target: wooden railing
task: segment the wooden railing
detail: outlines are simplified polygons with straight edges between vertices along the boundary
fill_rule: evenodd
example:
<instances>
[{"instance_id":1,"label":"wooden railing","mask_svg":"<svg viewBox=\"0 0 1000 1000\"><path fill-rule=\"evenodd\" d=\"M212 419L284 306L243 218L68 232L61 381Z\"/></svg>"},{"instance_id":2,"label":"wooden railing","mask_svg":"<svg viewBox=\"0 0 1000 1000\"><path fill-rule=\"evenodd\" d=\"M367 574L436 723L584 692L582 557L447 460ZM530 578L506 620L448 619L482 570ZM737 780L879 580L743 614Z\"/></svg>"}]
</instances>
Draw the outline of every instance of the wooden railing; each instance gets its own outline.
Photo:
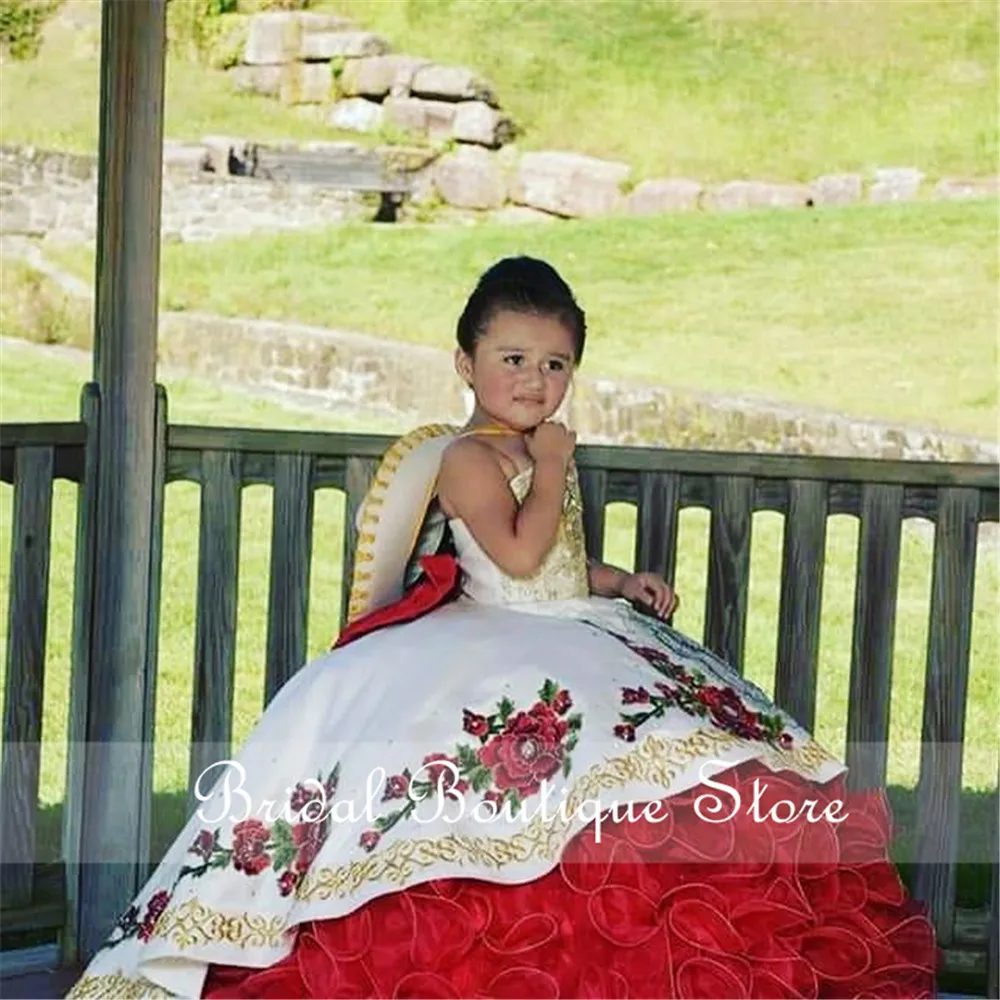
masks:
<instances>
[{"instance_id":1,"label":"wooden railing","mask_svg":"<svg viewBox=\"0 0 1000 1000\"><path fill-rule=\"evenodd\" d=\"M915 894L927 902L951 969L968 972L997 989L997 833L992 846L992 937L989 910L971 914L956 907L961 779L978 527L998 518L998 470L991 466L584 446L578 449L588 552L602 555L605 505L620 502L636 505L635 565L674 579L679 513L696 506L711 512L703 642L742 670L747 620L752 515L773 510L785 517L774 694L776 702L810 730L815 724L822 583L828 518L846 513L860 519L847 730L847 761L855 788L885 785L894 632L902 521L927 518L935 528L917 819ZM346 495L343 580L349 580L355 540L354 515L390 439L379 436L168 426L163 393L158 399L158 459L155 475L149 635L157 636L165 488L175 481L201 484L191 776L231 748L241 494L252 483L274 487L265 676L265 702L305 661L315 491L333 487ZM4 932L51 927L64 934L72 955L79 887L73 864L40 872L33 864L37 817L53 482L61 478L79 484L68 771L62 833L64 858L77 858L84 768L76 750L82 744L92 672L86 639L93 567L96 398L86 391L80 424L5 425L0 430L0 476L14 491L0 816L4 865L0 871ZM147 670L156 673L154 640ZM151 796L151 764L144 771ZM148 741L155 739L149 710ZM156 859L138 857L140 867Z\"/></svg>"}]
</instances>

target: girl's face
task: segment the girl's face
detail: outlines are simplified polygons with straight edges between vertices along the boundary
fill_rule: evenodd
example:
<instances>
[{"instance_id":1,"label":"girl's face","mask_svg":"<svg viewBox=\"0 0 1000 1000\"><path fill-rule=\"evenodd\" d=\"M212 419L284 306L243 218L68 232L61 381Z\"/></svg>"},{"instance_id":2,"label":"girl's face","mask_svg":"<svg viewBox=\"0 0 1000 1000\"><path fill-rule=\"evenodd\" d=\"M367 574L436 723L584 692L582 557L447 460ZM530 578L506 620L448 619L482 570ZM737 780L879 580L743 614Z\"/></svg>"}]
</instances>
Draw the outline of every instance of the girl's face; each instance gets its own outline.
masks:
<instances>
[{"instance_id":1,"label":"girl's face","mask_svg":"<svg viewBox=\"0 0 1000 1000\"><path fill-rule=\"evenodd\" d=\"M571 331L557 318L503 310L493 318L486 331L477 341L471 357L460 349L456 353L456 367L461 376L473 390L476 398L476 418L489 420L518 431L529 431L551 417L558 409L569 386L574 367L575 344Z\"/></svg>"}]
</instances>

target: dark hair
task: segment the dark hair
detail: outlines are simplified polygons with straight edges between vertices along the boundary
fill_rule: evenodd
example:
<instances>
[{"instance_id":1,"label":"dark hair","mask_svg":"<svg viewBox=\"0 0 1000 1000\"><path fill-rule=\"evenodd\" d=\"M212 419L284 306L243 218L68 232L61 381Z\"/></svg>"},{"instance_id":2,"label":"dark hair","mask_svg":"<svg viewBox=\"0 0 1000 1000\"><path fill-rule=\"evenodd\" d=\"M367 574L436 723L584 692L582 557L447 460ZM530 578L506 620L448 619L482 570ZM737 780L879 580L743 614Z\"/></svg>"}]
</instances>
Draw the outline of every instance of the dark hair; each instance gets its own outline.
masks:
<instances>
[{"instance_id":1,"label":"dark hair","mask_svg":"<svg viewBox=\"0 0 1000 1000\"><path fill-rule=\"evenodd\" d=\"M467 354L472 355L477 341L485 332L492 319L501 311L512 311L556 318L571 332L575 345L574 360L578 365L583 355L586 332L586 315L577 303L569 286L553 267L544 261L526 256L503 258L482 274L463 311L457 325L457 343Z\"/></svg>"}]
</instances>

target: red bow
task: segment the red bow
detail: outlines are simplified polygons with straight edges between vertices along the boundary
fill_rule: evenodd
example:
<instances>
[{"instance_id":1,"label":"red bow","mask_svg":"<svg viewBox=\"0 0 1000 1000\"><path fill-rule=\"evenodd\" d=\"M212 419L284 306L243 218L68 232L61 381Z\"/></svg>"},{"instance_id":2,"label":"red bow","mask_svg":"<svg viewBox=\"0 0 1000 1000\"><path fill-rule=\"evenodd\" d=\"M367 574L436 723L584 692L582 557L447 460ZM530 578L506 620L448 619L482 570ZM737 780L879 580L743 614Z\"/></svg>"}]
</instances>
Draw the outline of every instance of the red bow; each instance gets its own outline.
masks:
<instances>
[{"instance_id":1,"label":"red bow","mask_svg":"<svg viewBox=\"0 0 1000 1000\"><path fill-rule=\"evenodd\" d=\"M419 564L424 574L398 601L363 615L345 627L340 633L332 648L339 648L365 635L387 626L415 620L457 596L459 589L459 567L455 557L447 554L420 557Z\"/></svg>"}]
</instances>

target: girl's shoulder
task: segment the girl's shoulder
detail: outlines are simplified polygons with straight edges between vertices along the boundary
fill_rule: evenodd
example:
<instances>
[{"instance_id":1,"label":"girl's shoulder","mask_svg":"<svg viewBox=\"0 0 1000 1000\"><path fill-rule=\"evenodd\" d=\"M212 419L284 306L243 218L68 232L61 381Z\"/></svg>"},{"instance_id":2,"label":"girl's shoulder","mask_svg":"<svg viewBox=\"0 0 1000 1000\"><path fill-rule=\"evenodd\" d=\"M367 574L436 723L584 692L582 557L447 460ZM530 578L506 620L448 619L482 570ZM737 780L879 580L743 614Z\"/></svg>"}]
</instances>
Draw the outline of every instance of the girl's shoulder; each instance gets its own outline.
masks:
<instances>
[{"instance_id":1,"label":"girl's shoulder","mask_svg":"<svg viewBox=\"0 0 1000 1000\"><path fill-rule=\"evenodd\" d=\"M481 438L470 435L463 435L457 437L446 446L442 455L442 473L456 473L460 475L472 474L499 465L497 450Z\"/></svg>"}]
</instances>

